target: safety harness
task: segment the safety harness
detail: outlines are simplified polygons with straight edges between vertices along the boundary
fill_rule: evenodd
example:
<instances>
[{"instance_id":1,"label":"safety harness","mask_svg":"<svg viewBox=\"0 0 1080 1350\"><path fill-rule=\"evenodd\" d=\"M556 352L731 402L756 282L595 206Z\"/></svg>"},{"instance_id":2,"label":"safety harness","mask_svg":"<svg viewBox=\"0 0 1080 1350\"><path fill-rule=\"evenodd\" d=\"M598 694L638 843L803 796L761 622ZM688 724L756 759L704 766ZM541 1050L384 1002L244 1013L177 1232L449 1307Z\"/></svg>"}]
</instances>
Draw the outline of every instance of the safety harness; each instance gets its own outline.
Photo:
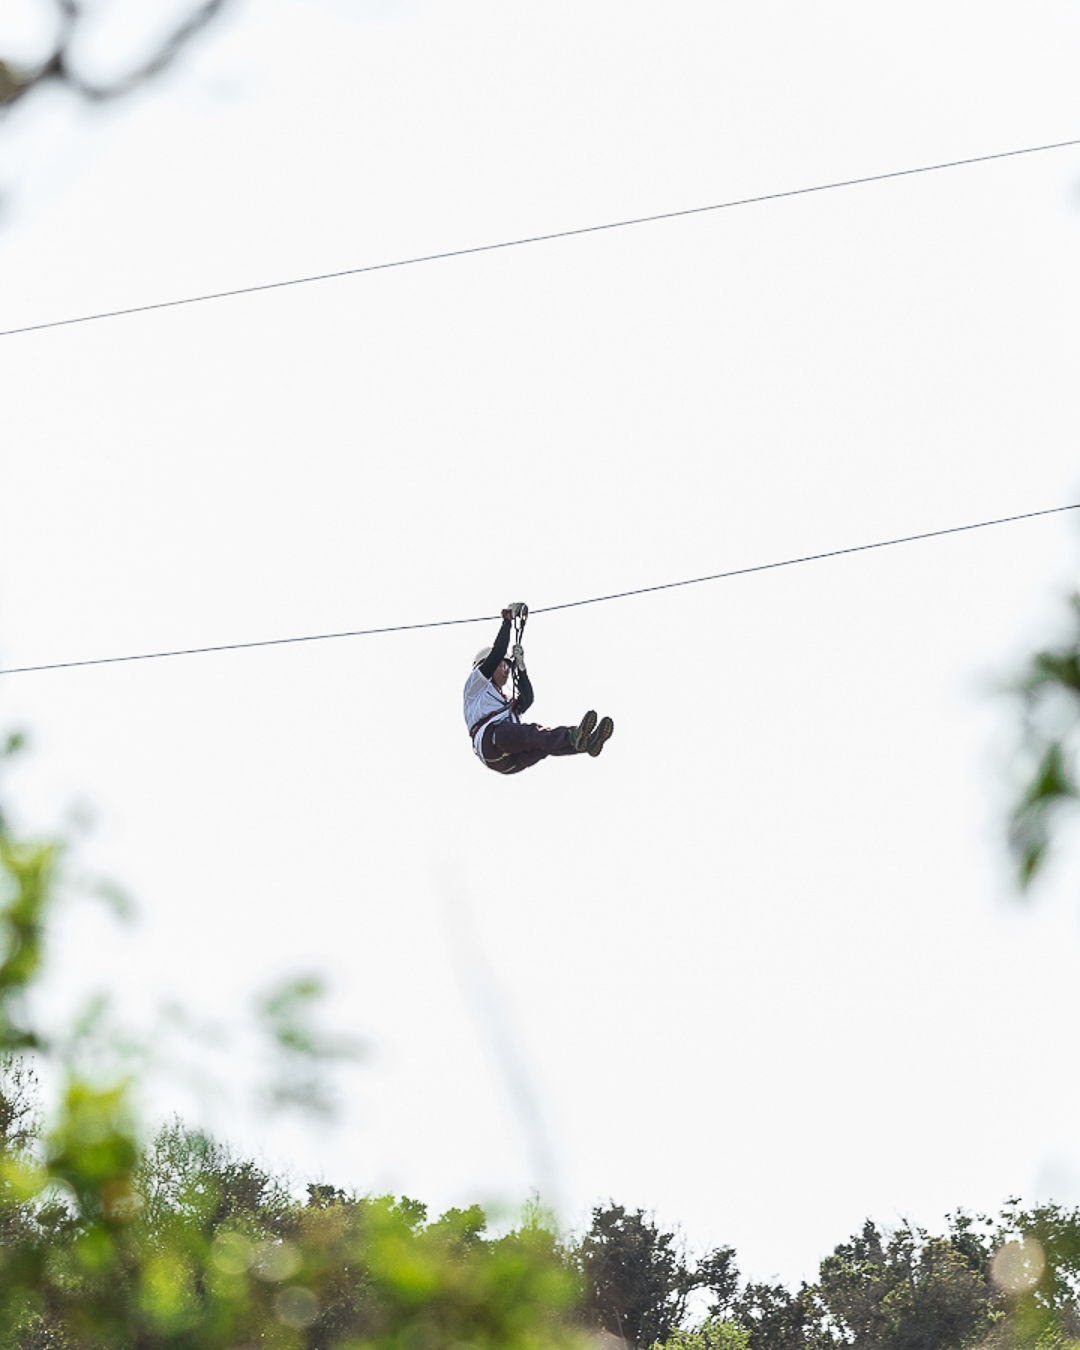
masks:
<instances>
[{"instance_id":1,"label":"safety harness","mask_svg":"<svg viewBox=\"0 0 1080 1350\"><path fill-rule=\"evenodd\" d=\"M528 616L528 607L521 603L517 616L513 620L513 642L511 646L512 659L511 663L511 672L513 695L512 703L516 703L519 691L519 675L524 669L524 661L522 648L523 636Z\"/></svg>"}]
</instances>

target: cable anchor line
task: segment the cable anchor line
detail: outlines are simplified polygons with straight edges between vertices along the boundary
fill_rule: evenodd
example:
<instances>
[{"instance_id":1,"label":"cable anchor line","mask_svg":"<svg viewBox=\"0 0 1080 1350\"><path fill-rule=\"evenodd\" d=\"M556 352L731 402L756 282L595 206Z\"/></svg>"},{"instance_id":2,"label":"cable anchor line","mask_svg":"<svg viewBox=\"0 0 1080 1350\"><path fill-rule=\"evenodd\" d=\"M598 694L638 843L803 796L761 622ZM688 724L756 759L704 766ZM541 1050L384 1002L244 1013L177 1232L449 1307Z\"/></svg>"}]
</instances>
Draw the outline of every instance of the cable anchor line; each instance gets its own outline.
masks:
<instances>
[{"instance_id":1,"label":"cable anchor line","mask_svg":"<svg viewBox=\"0 0 1080 1350\"><path fill-rule=\"evenodd\" d=\"M548 613L728 579L962 533L1078 510L1080 502L943 528L810 554L745 566L705 576L658 584L531 609L531 614ZM368 637L410 631L495 622L500 615L483 615L469 618L460 618L329 633L286 637L153 652L64 661L1 669L0 676L23 674L244 650L350 638Z\"/></svg>"},{"instance_id":2,"label":"cable anchor line","mask_svg":"<svg viewBox=\"0 0 1080 1350\"><path fill-rule=\"evenodd\" d=\"M0 338L232 298L412 266L470 256L639 226L890 180L1080 146L1080 137L1056 142L1020 148L779 191L695 207L679 209L518 238L469 246L316 274L183 297L13 327L0 332Z\"/></svg>"}]
</instances>

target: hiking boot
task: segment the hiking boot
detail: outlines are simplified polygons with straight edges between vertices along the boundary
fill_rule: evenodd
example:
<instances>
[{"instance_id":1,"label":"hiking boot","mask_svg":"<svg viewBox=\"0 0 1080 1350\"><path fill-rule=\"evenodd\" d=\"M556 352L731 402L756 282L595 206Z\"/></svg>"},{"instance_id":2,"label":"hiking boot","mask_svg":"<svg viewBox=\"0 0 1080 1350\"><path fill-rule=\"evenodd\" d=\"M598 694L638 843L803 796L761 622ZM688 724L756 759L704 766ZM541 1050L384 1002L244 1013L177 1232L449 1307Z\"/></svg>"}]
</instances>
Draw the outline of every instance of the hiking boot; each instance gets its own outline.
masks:
<instances>
[{"instance_id":1,"label":"hiking boot","mask_svg":"<svg viewBox=\"0 0 1080 1350\"><path fill-rule=\"evenodd\" d=\"M613 733L614 727L613 720L606 715L600 721L588 739L586 748L589 755L595 757L599 755L604 745Z\"/></svg>"},{"instance_id":2,"label":"hiking boot","mask_svg":"<svg viewBox=\"0 0 1080 1350\"><path fill-rule=\"evenodd\" d=\"M579 753L586 750L597 723L597 713L593 710L589 710L585 714L578 726L571 730L571 744L574 752Z\"/></svg>"}]
</instances>

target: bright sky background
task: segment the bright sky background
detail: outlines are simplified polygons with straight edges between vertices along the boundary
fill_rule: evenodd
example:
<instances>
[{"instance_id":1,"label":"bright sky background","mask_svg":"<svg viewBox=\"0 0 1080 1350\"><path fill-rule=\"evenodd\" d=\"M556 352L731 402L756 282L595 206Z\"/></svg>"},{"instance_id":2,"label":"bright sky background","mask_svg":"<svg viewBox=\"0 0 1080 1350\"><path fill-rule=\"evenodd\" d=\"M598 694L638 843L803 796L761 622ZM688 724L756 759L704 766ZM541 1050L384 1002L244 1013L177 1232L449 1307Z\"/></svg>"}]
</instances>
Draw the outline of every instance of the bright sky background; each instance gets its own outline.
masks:
<instances>
[{"instance_id":1,"label":"bright sky background","mask_svg":"<svg viewBox=\"0 0 1080 1350\"><path fill-rule=\"evenodd\" d=\"M1010 1194L1080 1203L1076 1046L1080 927L1068 855L1026 907L1011 894L1002 846L1013 710L993 692L1054 629L1075 570L1077 518L1070 514L532 618L526 641L540 721L575 721L589 705L616 718L616 735L599 760L551 761L512 781L487 773L470 753L460 687L494 624L2 678L2 724L29 728L35 749L7 784L26 826L47 827L92 804L79 862L135 895L141 920L123 929L88 906L72 911L56 954L52 1015L94 988L111 989L120 1015L146 1030L158 1005L176 1000L210 1030L214 1093L162 1074L150 1109L195 1117L297 1181L412 1193L433 1205L520 1200L539 1185L572 1229L609 1197L681 1228L692 1249L732 1243L746 1274L798 1281L867 1217L938 1224L956 1206L996 1210ZM1063 150L579 238L1 339L0 664L10 666L493 614L513 598L536 607L1079 501L1080 150ZM1071 3L714 3L272 0L237 6L151 90L103 110L44 93L0 123L0 327L8 328L1080 137L1080 11ZM274 1119L248 1105L257 1067L237 1026L257 989L307 969L329 977L328 1024L365 1040L368 1059L342 1079L335 1122ZM136 46L129 5L113 4L87 62L104 71ZM0 49L29 51L36 3L6 6Z\"/></svg>"}]
</instances>

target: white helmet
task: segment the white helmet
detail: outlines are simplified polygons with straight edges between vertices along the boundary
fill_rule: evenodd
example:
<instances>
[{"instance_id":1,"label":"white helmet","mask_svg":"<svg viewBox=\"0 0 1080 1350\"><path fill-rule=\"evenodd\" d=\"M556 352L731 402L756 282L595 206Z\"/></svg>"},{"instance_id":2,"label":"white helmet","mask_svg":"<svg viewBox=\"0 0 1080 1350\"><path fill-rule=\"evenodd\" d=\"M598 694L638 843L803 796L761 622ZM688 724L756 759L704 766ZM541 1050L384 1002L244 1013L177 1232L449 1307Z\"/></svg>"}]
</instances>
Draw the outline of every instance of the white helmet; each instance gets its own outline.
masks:
<instances>
[{"instance_id":1,"label":"white helmet","mask_svg":"<svg viewBox=\"0 0 1080 1350\"><path fill-rule=\"evenodd\" d=\"M473 661L473 670L477 669L488 657L491 653L492 649L491 645L481 649L476 655Z\"/></svg>"}]
</instances>

